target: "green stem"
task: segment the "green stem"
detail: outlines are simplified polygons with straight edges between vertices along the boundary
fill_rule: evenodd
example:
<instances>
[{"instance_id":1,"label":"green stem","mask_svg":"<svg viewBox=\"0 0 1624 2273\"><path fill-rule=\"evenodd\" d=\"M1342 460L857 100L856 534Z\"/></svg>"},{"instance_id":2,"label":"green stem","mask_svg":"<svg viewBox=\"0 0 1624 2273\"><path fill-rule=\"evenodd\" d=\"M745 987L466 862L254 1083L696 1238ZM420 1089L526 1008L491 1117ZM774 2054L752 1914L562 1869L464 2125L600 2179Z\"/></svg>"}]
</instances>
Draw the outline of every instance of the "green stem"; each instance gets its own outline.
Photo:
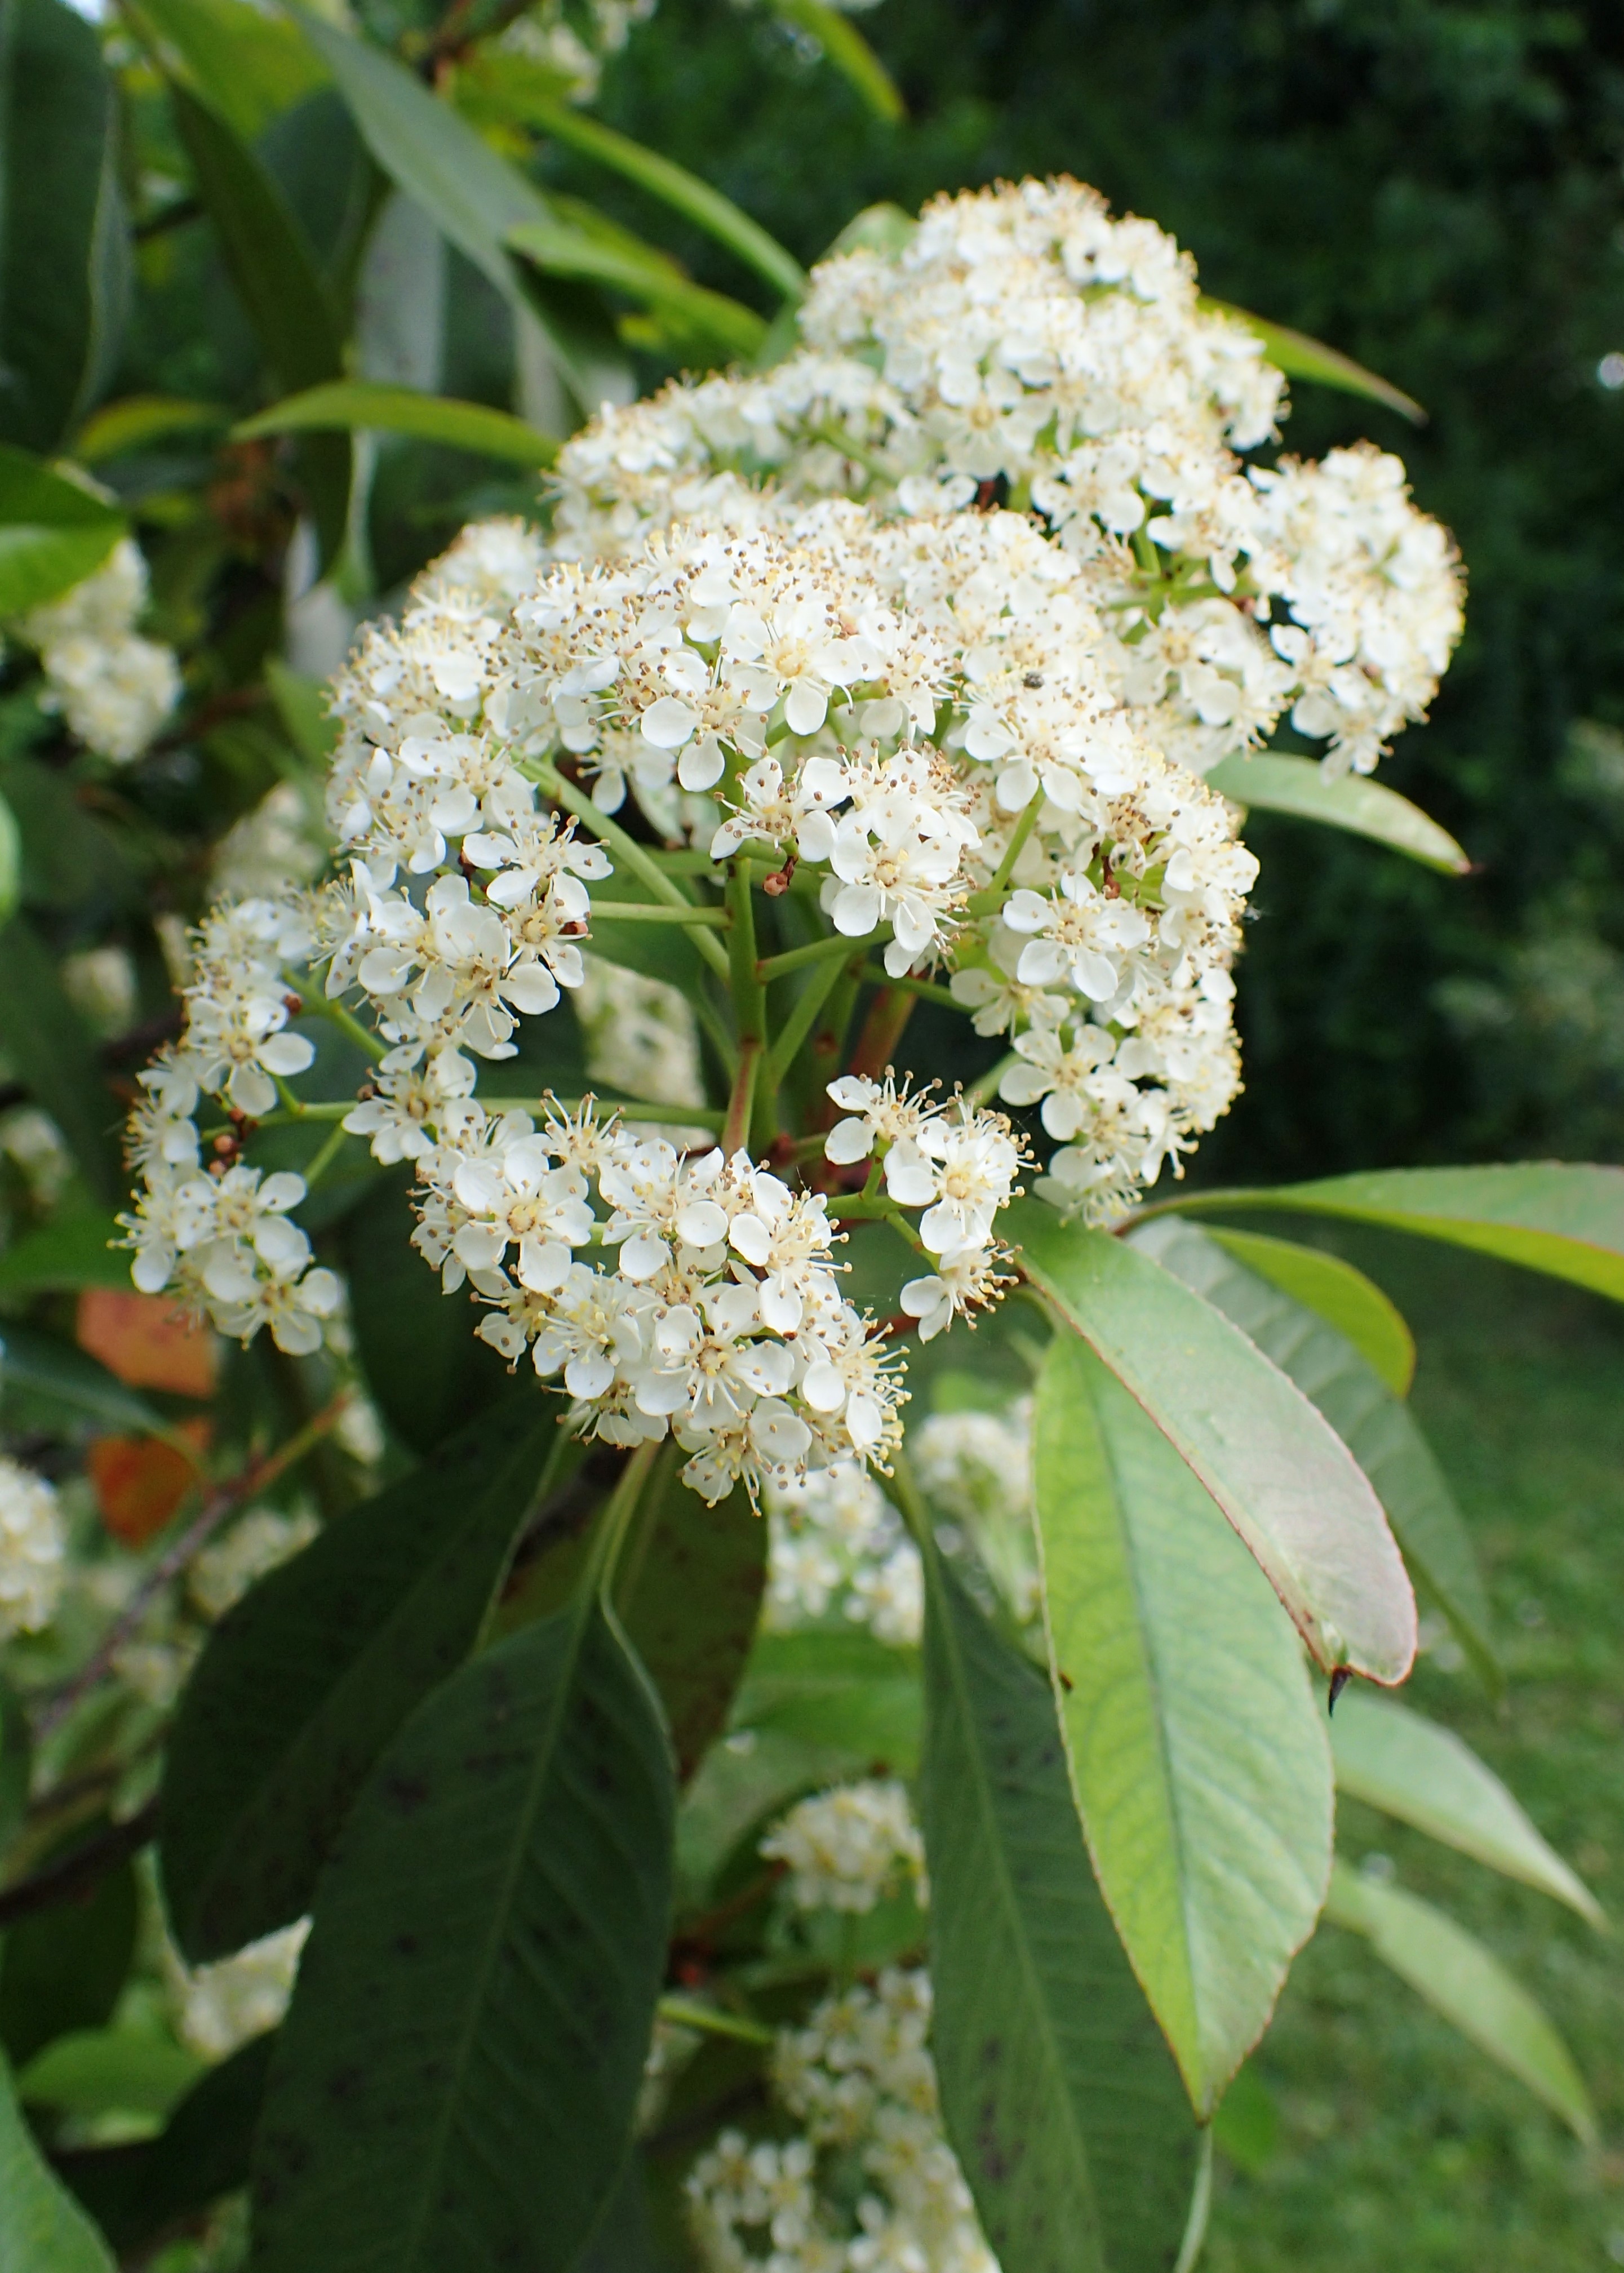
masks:
<instances>
[{"instance_id":1,"label":"green stem","mask_svg":"<svg viewBox=\"0 0 1624 2273\"><path fill-rule=\"evenodd\" d=\"M368 1031L349 1009L340 1001L321 994L304 1001L304 1014L320 1016L329 1021L374 1062L381 1059L388 1046L380 1036Z\"/></svg>"},{"instance_id":2,"label":"green stem","mask_svg":"<svg viewBox=\"0 0 1624 2273\"><path fill-rule=\"evenodd\" d=\"M789 1016L768 1054L769 1076L775 1088L781 1083L795 1058L841 973L842 964L832 956L825 957L805 983L792 1009ZM853 949L851 941L841 941L849 952ZM863 950L859 947L854 952L860 956Z\"/></svg>"},{"instance_id":3,"label":"green stem","mask_svg":"<svg viewBox=\"0 0 1624 2273\"><path fill-rule=\"evenodd\" d=\"M614 1489L600 1519L591 1549L586 1578L588 1590L596 1590L607 1601L625 1537L659 1446L656 1442L645 1441L633 1452Z\"/></svg>"},{"instance_id":4,"label":"green stem","mask_svg":"<svg viewBox=\"0 0 1624 2273\"><path fill-rule=\"evenodd\" d=\"M671 2023L704 2033L763 2046L775 2042L775 2032L767 2025L708 2007L678 1994L668 1994L659 1999L658 2008L660 2017Z\"/></svg>"},{"instance_id":5,"label":"green stem","mask_svg":"<svg viewBox=\"0 0 1624 2273\"><path fill-rule=\"evenodd\" d=\"M1010 880L1020 853L1032 833L1043 799L1041 791L1037 791L1022 812L996 871L989 886L973 896L967 904L969 913L978 916L997 912L1010 896Z\"/></svg>"},{"instance_id":6,"label":"green stem","mask_svg":"<svg viewBox=\"0 0 1624 2273\"><path fill-rule=\"evenodd\" d=\"M768 958L756 966L761 980L768 982L793 971L828 960L837 960L873 946L884 944L889 936L889 926L883 927L860 940L836 934Z\"/></svg>"},{"instance_id":7,"label":"green stem","mask_svg":"<svg viewBox=\"0 0 1624 2273\"><path fill-rule=\"evenodd\" d=\"M1023 1062L1017 1052L1011 1050L967 1088L966 1093L967 1100L975 1106L984 1106L996 1095L1004 1074L1013 1067Z\"/></svg>"},{"instance_id":8,"label":"green stem","mask_svg":"<svg viewBox=\"0 0 1624 2273\"><path fill-rule=\"evenodd\" d=\"M635 874L657 898L668 906L686 908L695 904L648 852L548 761L532 761L523 769L548 795L585 825L602 842L612 848L623 866ZM701 929L695 933L695 947L719 976L727 977L727 957L719 942L711 940L707 930Z\"/></svg>"},{"instance_id":9,"label":"green stem","mask_svg":"<svg viewBox=\"0 0 1624 2273\"><path fill-rule=\"evenodd\" d=\"M731 983L741 1055L722 1139L726 1154L748 1144L759 1075L765 1051L765 988L756 956L753 907L748 863L736 859L729 865L726 889L727 908L733 919L729 940Z\"/></svg>"},{"instance_id":10,"label":"green stem","mask_svg":"<svg viewBox=\"0 0 1624 2273\"><path fill-rule=\"evenodd\" d=\"M902 992L917 998L934 1001L961 1011L964 1008L946 987L929 982L907 978L893 979L881 966L865 965L860 974L863 983Z\"/></svg>"},{"instance_id":11,"label":"green stem","mask_svg":"<svg viewBox=\"0 0 1624 2273\"><path fill-rule=\"evenodd\" d=\"M726 1158L748 1144L754 1109L757 1076L763 1055L760 1039L748 1039L741 1043L740 1060L722 1132L721 1145Z\"/></svg>"},{"instance_id":12,"label":"green stem","mask_svg":"<svg viewBox=\"0 0 1624 2273\"><path fill-rule=\"evenodd\" d=\"M727 928L731 920L726 910L716 906L678 906L668 904L594 901L591 909L592 919L624 922L647 922Z\"/></svg>"},{"instance_id":13,"label":"green stem","mask_svg":"<svg viewBox=\"0 0 1624 2273\"><path fill-rule=\"evenodd\" d=\"M318 1151L308 1167L302 1172L307 1195L312 1190L348 1139L349 1134L341 1124L335 1124Z\"/></svg>"}]
</instances>

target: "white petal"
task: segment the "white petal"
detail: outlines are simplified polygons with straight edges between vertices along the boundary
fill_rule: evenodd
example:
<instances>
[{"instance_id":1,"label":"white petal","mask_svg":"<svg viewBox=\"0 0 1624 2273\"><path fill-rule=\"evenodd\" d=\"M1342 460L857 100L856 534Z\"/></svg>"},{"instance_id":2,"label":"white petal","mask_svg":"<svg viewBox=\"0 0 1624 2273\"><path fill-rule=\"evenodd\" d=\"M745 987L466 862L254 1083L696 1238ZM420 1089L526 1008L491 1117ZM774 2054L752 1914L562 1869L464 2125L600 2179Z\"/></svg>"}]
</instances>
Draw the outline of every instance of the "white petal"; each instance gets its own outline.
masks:
<instances>
[{"instance_id":1,"label":"white petal","mask_svg":"<svg viewBox=\"0 0 1624 2273\"><path fill-rule=\"evenodd\" d=\"M311 1041L300 1035L279 1031L267 1038L259 1046L258 1054L259 1063L268 1071L287 1077L305 1070L314 1060L314 1050Z\"/></svg>"},{"instance_id":2,"label":"white petal","mask_svg":"<svg viewBox=\"0 0 1624 2273\"><path fill-rule=\"evenodd\" d=\"M678 750L693 737L700 724L699 715L689 704L673 695L661 696L642 714L641 729L644 739L659 749Z\"/></svg>"}]
</instances>

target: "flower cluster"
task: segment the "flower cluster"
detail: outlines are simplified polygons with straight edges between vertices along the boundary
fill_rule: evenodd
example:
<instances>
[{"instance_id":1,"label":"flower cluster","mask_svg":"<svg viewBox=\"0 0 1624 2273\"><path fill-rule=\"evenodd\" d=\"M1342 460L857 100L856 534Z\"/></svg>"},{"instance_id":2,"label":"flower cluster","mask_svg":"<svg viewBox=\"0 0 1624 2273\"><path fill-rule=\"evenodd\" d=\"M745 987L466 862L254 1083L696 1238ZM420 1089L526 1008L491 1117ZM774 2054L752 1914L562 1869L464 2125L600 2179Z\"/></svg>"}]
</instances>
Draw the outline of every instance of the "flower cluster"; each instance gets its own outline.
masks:
<instances>
[{"instance_id":1,"label":"flower cluster","mask_svg":"<svg viewBox=\"0 0 1624 2273\"><path fill-rule=\"evenodd\" d=\"M684 1481L713 1503L741 1482L754 1498L763 1482L851 1459L882 1461L897 1435L900 1391L883 1343L841 1294L824 1196L795 1191L742 1153L680 1154L665 1139L599 1119L589 1105L577 1115L553 1115L538 1129L529 1115L511 1112L492 1121L476 1106L461 1136L447 1138L418 1160L425 1197L415 1243L452 1290L466 1280L488 1307L477 1332L514 1363L527 1353L543 1379L560 1379L582 1431L625 1446L673 1436L689 1456Z\"/></svg>"},{"instance_id":2,"label":"flower cluster","mask_svg":"<svg viewBox=\"0 0 1624 2273\"><path fill-rule=\"evenodd\" d=\"M1334 452L1324 464L1246 469L1235 454L1274 438L1284 383L1245 326L1201 302L1191 259L1151 222L1110 217L1098 194L1071 181L1027 182L934 201L901 249L849 251L815 269L801 316L804 348L766 373L672 386L649 402L606 413L561 454L554 545L565 557L618 557L655 528L712 513L733 473L766 483L781 497L859 496L891 513L931 513L1003 499L1034 513L1079 565L1108 630L1103 651L1112 684L1166 754L1198 771L1261 742L1288 709L1299 731L1327 741L1330 765L1369 770L1399 727L1424 715L1462 625L1459 566L1445 533L1410 505L1401 461L1369 448Z\"/></svg>"},{"instance_id":3,"label":"flower cluster","mask_svg":"<svg viewBox=\"0 0 1624 2273\"><path fill-rule=\"evenodd\" d=\"M39 1632L49 1624L61 1594L64 1572L65 1534L56 1491L47 1481L9 1458L0 1458L0 1639Z\"/></svg>"},{"instance_id":4,"label":"flower cluster","mask_svg":"<svg viewBox=\"0 0 1624 2273\"><path fill-rule=\"evenodd\" d=\"M1034 1544L1031 1399L1023 1396L1002 1412L967 1410L934 1413L911 1435L910 1448L919 1482L937 1514L950 1519L937 1529L941 1544L950 1549L964 1537L1016 1621L1025 1626L1040 1616L1041 1588Z\"/></svg>"},{"instance_id":5,"label":"flower cluster","mask_svg":"<svg viewBox=\"0 0 1624 2273\"><path fill-rule=\"evenodd\" d=\"M922 1573L919 1556L899 1518L870 1475L853 1464L840 1464L774 1485L765 1497L771 1531L766 1615L769 1627L784 1631L822 1620L832 1611L891 1646L917 1645L922 1629Z\"/></svg>"},{"instance_id":6,"label":"flower cluster","mask_svg":"<svg viewBox=\"0 0 1624 2273\"><path fill-rule=\"evenodd\" d=\"M171 649L139 635L132 628L148 602L148 578L144 557L133 539L120 538L102 566L56 600L35 607L18 620L17 634L40 655L46 684L42 707L61 714L77 739L117 765L129 764L143 753L174 709L181 689L178 668Z\"/></svg>"},{"instance_id":7,"label":"flower cluster","mask_svg":"<svg viewBox=\"0 0 1624 2273\"><path fill-rule=\"evenodd\" d=\"M307 1917L251 1944L227 1958L191 1970L169 1945L164 1949L177 2032L188 2048L210 2063L223 2060L244 2044L280 2024L290 2001L298 1963L311 1925Z\"/></svg>"},{"instance_id":8,"label":"flower cluster","mask_svg":"<svg viewBox=\"0 0 1624 2273\"><path fill-rule=\"evenodd\" d=\"M762 1841L762 1857L786 1866L789 1900L803 1911L826 1908L850 1914L869 1912L881 1899L910 1886L925 1900L923 1846L903 1785L893 1781L870 1780L840 1786L798 1803Z\"/></svg>"}]
</instances>

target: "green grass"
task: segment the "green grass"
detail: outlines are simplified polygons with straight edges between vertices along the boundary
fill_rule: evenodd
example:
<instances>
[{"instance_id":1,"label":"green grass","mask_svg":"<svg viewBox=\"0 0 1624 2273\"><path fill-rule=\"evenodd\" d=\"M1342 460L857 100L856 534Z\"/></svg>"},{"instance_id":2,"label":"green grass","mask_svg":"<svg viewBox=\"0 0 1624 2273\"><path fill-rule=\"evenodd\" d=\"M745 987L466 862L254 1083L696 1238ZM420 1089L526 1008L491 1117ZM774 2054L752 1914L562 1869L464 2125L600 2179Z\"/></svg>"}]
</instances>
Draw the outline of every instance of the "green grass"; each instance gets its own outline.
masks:
<instances>
[{"instance_id":1,"label":"green grass","mask_svg":"<svg viewBox=\"0 0 1624 2273\"><path fill-rule=\"evenodd\" d=\"M1582 1872L1621 1931L1609 1939L1557 1907L1357 1805L1343 1804L1338 1837L1350 1861L1377 1851L1390 1857L1402 1883L1443 1904L1488 1943L1539 1998L1568 2040L1599 2112L1601 2143L1587 2151L1525 2091L1437 2018L1355 1938L1326 1927L1299 1960L1254 2066L1277 2102L1278 2144L1261 2169L1247 2176L1222 2160L1206 2273L1569 2273L1624 2262L1624 1309L1438 1245L1371 1234L1335 1242L1387 1287L1415 1327L1422 1354L1413 1399L1471 1522L1487 1572L1511 1680L1507 1705L1496 1713L1465 1674L1423 1660L1410 1699L1455 1728L1508 1782L1547 1837Z\"/></svg>"}]
</instances>

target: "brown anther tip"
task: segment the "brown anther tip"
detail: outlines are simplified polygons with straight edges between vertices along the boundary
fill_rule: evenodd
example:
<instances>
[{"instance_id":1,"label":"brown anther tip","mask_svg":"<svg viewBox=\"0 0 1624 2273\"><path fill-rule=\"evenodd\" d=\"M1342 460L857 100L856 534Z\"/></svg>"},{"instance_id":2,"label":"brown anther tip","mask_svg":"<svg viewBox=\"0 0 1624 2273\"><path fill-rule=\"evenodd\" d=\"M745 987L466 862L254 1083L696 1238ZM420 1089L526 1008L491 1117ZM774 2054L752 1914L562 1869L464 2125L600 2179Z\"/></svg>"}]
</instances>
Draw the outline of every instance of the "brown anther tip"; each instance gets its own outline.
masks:
<instances>
[{"instance_id":1,"label":"brown anther tip","mask_svg":"<svg viewBox=\"0 0 1624 2273\"><path fill-rule=\"evenodd\" d=\"M222 1133L213 1140L213 1151L223 1159L235 1154L239 1149L237 1140L234 1136Z\"/></svg>"},{"instance_id":2,"label":"brown anther tip","mask_svg":"<svg viewBox=\"0 0 1624 2273\"><path fill-rule=\"evenodd\" d=\"M287 992L283 997L283 1006L289 1016L297 1016L302 1012L304 1006L302 999L296 992Z\"/></svg>"},{"instance_id":3,"label":"brown anther tip","mask_svg":"<svg viewBox=\"0 0 1624 2273\"><path fill-rule=\"evenodd\" d=\"M375 1085L370 1083L363 1084L357 1092L358 1101L364 1102L374 1099L378 1094Z\"/></svg>"},{"instance_id":4,"label":"brown anther tip","mask_svg":"<svg viewBox=\"0 0 1624 2273\"><path fill-rule=\"evenodd\" d=\"M208 1163L208 1172L212 1176L222 1177L226 1172L228 1162L222 1159L217 1159Z\"/></svg>"}]
</instances>

